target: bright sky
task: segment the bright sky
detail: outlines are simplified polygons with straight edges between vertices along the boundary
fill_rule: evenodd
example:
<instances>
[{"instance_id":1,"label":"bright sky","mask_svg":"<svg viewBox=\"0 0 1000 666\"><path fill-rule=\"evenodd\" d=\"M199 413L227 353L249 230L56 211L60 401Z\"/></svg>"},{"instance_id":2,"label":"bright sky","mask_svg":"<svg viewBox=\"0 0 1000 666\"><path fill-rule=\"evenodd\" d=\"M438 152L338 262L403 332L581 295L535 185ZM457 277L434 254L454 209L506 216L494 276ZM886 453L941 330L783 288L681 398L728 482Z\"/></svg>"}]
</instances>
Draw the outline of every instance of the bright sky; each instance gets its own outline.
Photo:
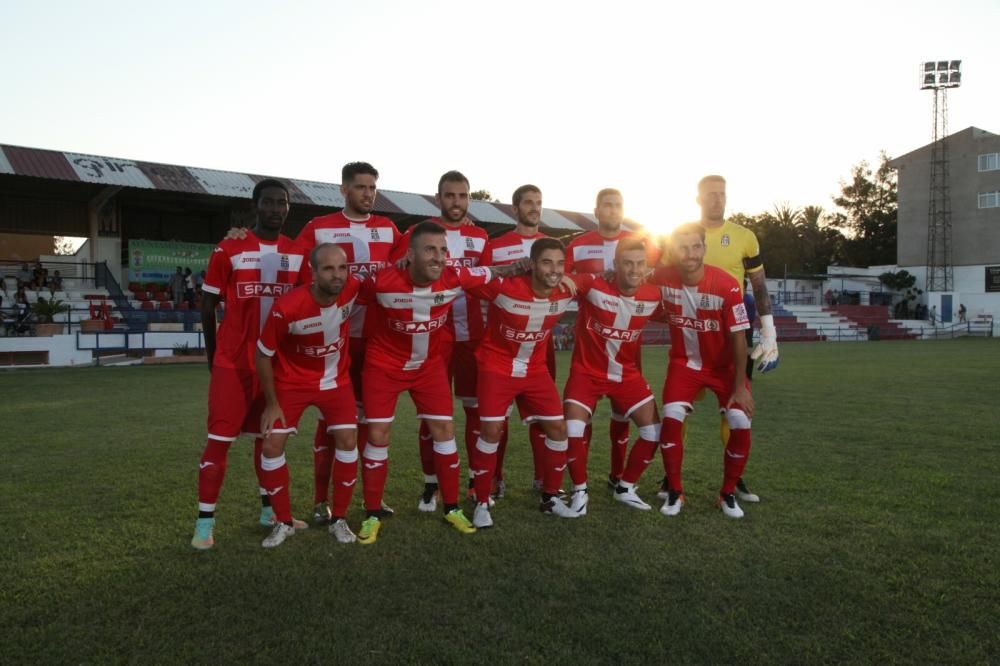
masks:
<instances>
[{"instance_id":1,"label":"bright sky","mask_svg":"<svg viewBox=\"0 0 1000 666\"><path fill-rule=\"evenodd\" d=\"M365 159L380 169L382 188L432 194L439 174L454 167L504 201L523 182L539 184L549 207L590 212L597 189L616 186L625 194L626 214L654 227L696 218L695 183L705 173L722 173L728 180L729 212L757 213L785 200L795 206L818 204L830 211L839 182L861 158L874 162L883 147L893 157L925 144L931 139L931 94L919 89L918 66L923 60L963 59L963 87L950 93L950 129L956 131L972 125L1000 133L1000 2L719 2L703 3L508 1L500 2L275 2L48 2L5 0L0 6L0 143L334 182L344 162Z\"/></svg>"}]
</instances>

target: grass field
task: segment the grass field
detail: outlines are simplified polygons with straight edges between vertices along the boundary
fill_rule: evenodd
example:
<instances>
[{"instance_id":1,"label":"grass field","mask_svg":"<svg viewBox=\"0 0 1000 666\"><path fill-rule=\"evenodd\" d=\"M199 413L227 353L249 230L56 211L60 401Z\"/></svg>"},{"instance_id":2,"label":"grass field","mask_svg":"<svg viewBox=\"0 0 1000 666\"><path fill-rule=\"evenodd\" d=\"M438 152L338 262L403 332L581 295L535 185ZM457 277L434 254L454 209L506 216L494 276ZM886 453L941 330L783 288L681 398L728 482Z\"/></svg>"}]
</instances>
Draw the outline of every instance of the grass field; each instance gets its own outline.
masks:
<instances>
[{"instance_id":1,"label":"grass field","mask_svg":"<svg viewBox=\"0 0 1000 666\"><path fill-rule=\"evenodd\" d=\"M991 339L930 342L784 345L780 370L755 382L754 447L746 477L763 499L742 521L727 521L712 507L722 471L714 405L702 401L691 425L685 465L688 506L676 519L615 504L600 484L607 470L606 407L599 413L591 459L591 514L579 521L556 520L537 513L523 428L514 430L508 455L508 496L494 509L495 529L464 537L415 507L421 485L412 408L406 400L397 421L386 501L397 510L373 547L338 545L323 529L313 529L266 553L258 545L267 530L256 525L258 504L248 443L235 445L217 515L216 549L198 554L188 546L195 515L197 462L203 445L207 373L203 367L105 368L0 372L2 438L0 577L1 663L191 662L460 663L794 663L845 662L997 663L1000 607L997 405L1000 345ZM299 436L290 445L294 508L304 516L311 505L311 437ZM644 366L657 393L662 381L664 350L647 349ZM652 501L659 460L644 477L640 494ZM310 434L315 420L311 411L302 424ZM356 529L362 510L355 506L351 517Z\"/></svg>"}]
</instances>

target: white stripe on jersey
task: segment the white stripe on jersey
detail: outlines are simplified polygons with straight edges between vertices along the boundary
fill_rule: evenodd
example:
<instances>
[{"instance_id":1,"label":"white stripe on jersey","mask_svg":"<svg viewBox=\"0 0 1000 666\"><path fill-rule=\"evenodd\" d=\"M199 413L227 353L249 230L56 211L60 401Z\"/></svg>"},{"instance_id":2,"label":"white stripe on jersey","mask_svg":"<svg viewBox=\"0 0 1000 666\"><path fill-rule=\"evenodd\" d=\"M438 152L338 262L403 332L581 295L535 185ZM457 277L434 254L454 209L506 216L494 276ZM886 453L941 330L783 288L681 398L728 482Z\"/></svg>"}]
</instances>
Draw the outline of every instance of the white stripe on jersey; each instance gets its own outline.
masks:
<instances>
[{"instance_id":1,"label":"white stripe on jersey","mask_svg":"<svg viewBox=\"0 0 1000 666\"><path fill-rule=\"evenodd\" d=\"M614 257L619 240L604 240L602 245L580 245L572 247L573 253L573 259L574 263L586 260L591 260L601 256L603 262L603 271L609 271L614 269Z\"/></svg>"},{"instance_id":2,"label":"white stripe on jersey","mask_svg":"<svg viewBox=\"0 0 1000 666\"><path fill-rule=\"evenodd\" d=\"M412 322L427 322L431 320L432 307L445 305L451 302L461 293L461 289L448 289L435 292L429 287L420 287L414 286L412 293L377 293L377 299L380 305L388 310L401 309L412 310ZM431 331L409 335L411 342L411 356L404 366L404 370L418 370L427 359L428 354Z\"/></svg>"},{"instance_id":3,"label":"white stripe on jersey","mask_svg":"<svg viewBox=\"0 0 1000 666\"><path fill-rule=\"evenodd\" d=\"M261 244L259 253L243 253L239 256L255 254L258 256L261 283L276 283L282 256L278 255L276 245L269 245ZM259 323L258 334L262 332L274 300L274 296L260 296L259 301ZM298 267L301 267L301 256L296 256ZM289 259L288 264L288 271L292 265Z\"/></svg>"},{"instance_id":4,"label":"white stripe on jersey","mask_svg":"<svg viewBox=\"0 0 1000 666\"><path fill-rule=\"evenodd\" d=\"M637 315L638 305L642 304L645 313L653 312L658 304L654 301L637 301L634 297L608 294L596 289L591 289L587 294L586 299L593 305L602 310L615 313L614 327L621 330L629 329L632 317ZM607 378L612 381L622 382L623 367L616 359L621 347L621 340L605 339L605 350L608 357ZM612 306L608 301L615 300L616 306Z\"/></svg>"},{"instance_id":5,"label":"white stripe on jersey","mask_svg":"<svg viewBox=\"0 0 1000 666\"><path fill-rule=\"evenodd\" d=\"M528 317L524 332L540 331L547 316L562 315L571 299L561 299L557 301L528 301L516 299L500 293L493 302L498 307L514 315ZM538 342L531 341L519 343L518 352L513 360L511 373L511 377L526 377L529 361ZM556 309L551 309L554 304Z\"/></svg>"},{"instance_id":6,"label":"white stripe on jersey","mask_svg":"<svg viewBox=\"0 0 1000 666\"><path fill-rule=\"evenodd\" d=\"M723 297L715 294L698 292L696 287L683 286L682 290L671 287L661 287L661 294L664 301L681 306L682 310L681 315L698 321L698 310L719 312L721 321L721 312L725 302ZM703 362L698 341L698 331L691 328L684 327L682 331L686 353L688 360L686 366L694 370L702 370Z\"/></svg>"},{"instance_id":7,"label":"white stripe on jersey","mask_svg":"<svg viewBox=\"0 0 1000 666\"><path fill-rule=\"evenodd\" d=\"M514 262L520 259L529 257L531 248L536 239L523 239L520 245L515 245L497 248L493 250L492 254L494 263L500 265Z\"/></svg>"},{"instance_id":8,"label":"white stripe on jersey","mask_svg":"<svg viewBox=\"0 0 1000 666\"><path fill-rule=\"evenodd\" d=\"M394 241L393 230L389 227L370 227L365 223L359 223L351 222L349 227L316 229L315 233L317 244L324 243L348 244L352 247L353 259L350 263L367 263L371 261L370 243L387 243L391 245Z\"/></svg>"},{"instance_id":9,"label":"white stripe on jersey","mask_svg":"<svg viewBox=\"0 0 1000 666\"><path fill-rule=\"evenodd\" d=\"M447 246L449 259L464 259L467 252L482 253L485 246L486 240L482 238L462 235L461 230L446 229ZM469 341L468 299L463 291L455 300L451 315L454 325L456 341ZM466 266L466 264L462 263L459 265ZM478 265L478 258L475 264Z\"/></svg>"},{"instance_id":10,"label":"white stripe on jersey","mask_svg":"<svg viewBox=\"0 0 1000 666\"><path fill-rule=\"evenodd\" d=\"M322 326L324 345L329 346L336 342L340 337L340 330L344 320L344 312L349 315L352 302L345 305L334 305L320 308L320 315L292 322L288 328L290 335L307 335L316 332L312 328L318 323ZM324 372L320 380L319 390L327 390L337 388L336 380L339 362L343 351L342 345L337 351L324 357Z\"/></svg>"}]
</instances>

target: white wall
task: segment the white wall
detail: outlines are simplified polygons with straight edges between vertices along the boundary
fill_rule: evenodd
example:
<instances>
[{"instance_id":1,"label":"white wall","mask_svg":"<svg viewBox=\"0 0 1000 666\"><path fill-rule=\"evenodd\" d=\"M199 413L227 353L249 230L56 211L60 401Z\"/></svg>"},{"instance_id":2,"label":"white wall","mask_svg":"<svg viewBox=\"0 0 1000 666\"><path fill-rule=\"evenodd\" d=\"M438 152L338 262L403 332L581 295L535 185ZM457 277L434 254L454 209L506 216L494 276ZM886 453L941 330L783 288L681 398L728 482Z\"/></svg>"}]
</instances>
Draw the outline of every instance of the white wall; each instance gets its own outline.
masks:
<instances>
[{"instance_id":1,"label":"white wall","mask_svg":"<svg viewBox=\"0 0 1000 666\"><path fill-rule=\"evenodd\" d=\"M49 351L49 366L64 366L91 365L93 361L93 353L88 350L76 350L76 336L67 334L48 337L0 337L0 351L4 352L17 351Z\"/></svg>"},{"instance_id":2,"label":"white wall","mask_svg":"<svg viewBox=\"0 0 1000 666\"><path fill-rule=\"evenodd\" d=\"M957 266L953 268L954 287L952 292L953 298L953 321L957 321L957 312L960 304L965 304L968 313L967 317L971 320L982 314L992 315L994 322L1000 323L1000 292L994 292L986 293L985 288L985 264L976 266ZM926 281L926 266L915 266L913 267L900 267L917 276L917 286L922 289ZM936 304L940 313L940 293L929 294L928 307ZM999 260L996 265L1000 265Z\"/></svg>"}]
</instances>

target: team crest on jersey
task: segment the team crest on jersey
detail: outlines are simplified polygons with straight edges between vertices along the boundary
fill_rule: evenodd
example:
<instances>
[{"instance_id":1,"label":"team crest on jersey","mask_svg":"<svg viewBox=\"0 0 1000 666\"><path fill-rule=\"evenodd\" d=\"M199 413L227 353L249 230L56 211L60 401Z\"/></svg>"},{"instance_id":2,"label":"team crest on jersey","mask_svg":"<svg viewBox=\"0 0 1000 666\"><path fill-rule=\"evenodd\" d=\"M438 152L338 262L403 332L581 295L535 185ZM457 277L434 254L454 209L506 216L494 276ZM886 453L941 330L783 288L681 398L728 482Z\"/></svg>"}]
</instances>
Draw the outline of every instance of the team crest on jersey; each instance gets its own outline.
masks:
<instances>
[{"instance_id":1,"label":"team crest on jersey","mask_svg":"<svg viewBox=\"0 0 1000 666\"><path fill-rule=\"evenodd\" d=\"M637 302L635 308L635 314L638 315L642 315L644 312L645 308L645 304L642 302Z\"/></svg>"},{"instance_id":2,"label":"team crest on jersey","mask_svg":"<svg viewBox=\"0 0 1000 666\"><path fill-rule=\"evenodd\" d=\"M439 293L434 295L433 301L434 305L440 305L444 303L444 294Z\"/></svg>"},{"instance_id":3,"label":"team crest on jersey","mask_svg":"<svg viewBox=\"0 0 1000 666\"><path fill-rule=\"evenodd\" d=\"M290 264L288 256L284 254L280 255L280 270L285 271L289 271Z\"/></svg>"},{"instance_id":4,"label":"team crest on jersey","mask_svg":"<svg viewBox=\"0 0 1000 666\"><path fill-rule=\"evenodd\" d=\"M554 301L550 303L549 309L549 313L551 314L555 314L559 312L559 303L558 301Z\"/></svg>"},{"instance_id":5,"label":"team crest on jersey","mask_svg":"<svg viewBox=\"0 0 1000 666\"><path fill-rule=\"evenodd\" d=\"M376 242L380 240L379 232L377 228L373 228L371 229L370 230L370 240Z\"/></svg>"},{"instance_id":6,"label":"team crest on jersey","mask_svg":"<svg viewBox=\"0 0 1000 666\"><path fill-rule=\"evenodd\" d=\"M709 298L707 294L701 294L699 306L702 309L710 309L710 302Z\"/></svg>"},{"instance_id":7,"label":"team crest on jersey","mask_svg":"<svg viewBox=\"0 0 1000 666\"><path fill-rule=\"evenodd\" d=\"M351 310L351 306L345 306L341 308L340 315L341 320L345 320L349 318Z\"/></svg>"},{"instance_id":8,"label":"team crest on jersey","mask_svg":"<svg viewBox=\"0 0 1000 666\"><path fill-rule=\"evenodd\" d=\"M721 238L721 246L724 247L728 247L730 244L730 236L727 234L723 234Z\"/></svg>"},{"instance_id":9,"label":"team crest on jersey","mask_svg":"<svg viewBox=\"0 0 1000 666\"><path fill-rule=\"evenodd\" d=\"M475 245L472 238L470 237L466 237L465 239L466 249L470 250L474 250L475 249Z\"/></svg>"}]
</instances>

